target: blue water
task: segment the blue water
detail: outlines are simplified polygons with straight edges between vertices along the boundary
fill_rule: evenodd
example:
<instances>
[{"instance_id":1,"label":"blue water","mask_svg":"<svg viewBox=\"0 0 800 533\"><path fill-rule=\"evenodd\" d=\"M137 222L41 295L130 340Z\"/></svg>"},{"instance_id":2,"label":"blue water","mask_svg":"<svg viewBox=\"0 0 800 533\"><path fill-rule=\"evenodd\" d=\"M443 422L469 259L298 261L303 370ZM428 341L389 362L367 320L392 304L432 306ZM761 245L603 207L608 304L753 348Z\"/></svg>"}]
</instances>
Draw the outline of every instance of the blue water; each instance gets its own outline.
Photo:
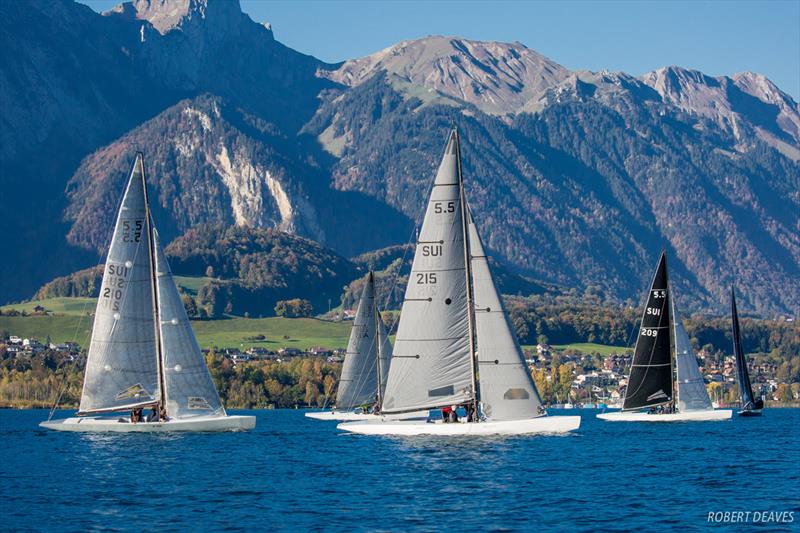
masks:
<instances>
[{"instance_id":1,"label":"blue water","mask_svg":"<svg viewBox=\"0 0 800 533\"><path fill-rule=\"evenodd\" d=\"M108 528L125 531L245 530L388 531L471 531L502 530L529 531L662 530L680 527L683 531L706 530L709 511L793 511L795 523L786 525L769 524L766 530L800 529L800 409L767 409L763 417L712 423L654 424L616 424L595 420L595 411L569 411L583 415L581 430L570 436L504 438L412 439L381 438L341 434L332 423L305 419L301 410L256 411L257 429L247 433L163 435L89 435L40 430L36 424L47 417L46 411L0 411L0 529L73 531ZM716 530L752 527L715 525Z\"/></svg>"}]
</instances>

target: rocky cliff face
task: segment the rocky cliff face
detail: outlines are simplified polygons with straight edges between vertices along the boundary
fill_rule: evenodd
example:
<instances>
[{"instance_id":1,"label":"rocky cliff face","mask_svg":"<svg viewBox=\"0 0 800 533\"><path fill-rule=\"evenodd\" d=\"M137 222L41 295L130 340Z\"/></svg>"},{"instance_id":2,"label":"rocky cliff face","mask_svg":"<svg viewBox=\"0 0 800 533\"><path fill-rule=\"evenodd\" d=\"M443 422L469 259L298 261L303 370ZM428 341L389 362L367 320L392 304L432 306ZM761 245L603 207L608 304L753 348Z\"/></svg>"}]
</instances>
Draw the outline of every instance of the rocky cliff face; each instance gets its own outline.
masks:
<instances>
[{"instance_id":1,"label":"rocky cliff face","mask_svg":"<svg viewBox=\"0 0 800 533\"><path fill-rule=\"evenodd\" d=\"M0 266L0 300L28 296L42 281L95 262L86 253L104 250L119 195L134 151L144 149L157 223L168 240L202 223L283 229L318 241L346 255L410 240L449 128L456 123L462 131L468 195L489 248L507 265L538 280L603 291L608 297L637 300L662 246L669 250L672 275L682 306L721 308L726 284L736 279L745 306L762 313L795 312L800 304L800 195L798 104L763 77L750 73L715 78L673 66L638 77L616 72L572 72L518 43L475 42L453 36L405 41L368 57L330 66L277 43L269 27L244 16L236 2L136 0L101 16L69 1L4 3L0 24L0 97L11 102L0 121L0 150L6 183L0 204L11 220L2 245L23 250L14 266ZM56 251L66 263L38 260ZM31 273L21 282L10 273L21 270Z\"/></svg>"}]
</instances>

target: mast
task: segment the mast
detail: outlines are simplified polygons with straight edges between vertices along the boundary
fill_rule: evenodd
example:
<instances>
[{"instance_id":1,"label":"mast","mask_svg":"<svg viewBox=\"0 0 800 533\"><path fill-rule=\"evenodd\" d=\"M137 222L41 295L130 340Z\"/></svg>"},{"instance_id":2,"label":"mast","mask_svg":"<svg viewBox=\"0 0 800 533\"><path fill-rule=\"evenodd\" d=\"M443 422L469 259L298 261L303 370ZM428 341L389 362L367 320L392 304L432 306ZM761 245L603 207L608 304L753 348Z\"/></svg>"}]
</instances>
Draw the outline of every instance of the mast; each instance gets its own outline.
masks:
<instances>
[{"instance_id":1,"label":"mast","mask_svg":"<svg viewBox=\"0 0 800 533\"><path fill-rule=\"evenodd\" d=\"M478 417L478 382L477 359L475 332L475 314L473 301L472 274L468 230L466 200L463 181L459 134L457 129L455 129L457 172L460 195L463 240L466 282L466 299L468 314L468 336L470 352L470 365L473 396L472 400L474 417Z\"/></svg>"},{"instance_id":2,"label":"mast","mask_svg":"<svg viewBox=\"0 0 800 533\"><path fill-rule=\"evenodd\" d=\"M152 300L155 331L155 341L158 377L158 382L160 390L158 401L159 417L166 417L166 389L164 371L161 336L158 287L157 282L157 275L155 261L155 256L153 227L148 194L146 177L142 152L137 152L137 158L141 158L142 162L142 185L144 193L145 215L145 222L147 230L148 240L148 248L151 283L152 283Z\"/></svg>"}]
</instances>

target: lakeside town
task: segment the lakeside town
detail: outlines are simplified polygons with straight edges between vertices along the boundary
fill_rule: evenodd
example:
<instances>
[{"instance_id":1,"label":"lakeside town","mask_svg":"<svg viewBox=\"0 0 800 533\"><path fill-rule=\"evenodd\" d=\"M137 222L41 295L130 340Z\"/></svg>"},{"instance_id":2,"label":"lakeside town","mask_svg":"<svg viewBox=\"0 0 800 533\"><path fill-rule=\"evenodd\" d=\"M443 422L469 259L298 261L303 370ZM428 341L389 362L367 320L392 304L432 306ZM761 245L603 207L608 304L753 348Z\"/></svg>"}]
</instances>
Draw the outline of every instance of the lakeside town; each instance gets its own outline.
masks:
<instances>
[{"instance_id":1,"label":"lakeside town","mask_svg":"<svg viewBox=\"0 0 800 533\"><path fill-rule=\"evenodd\" d=\"M543 399L548 406L565 408L580 407L590 408L621 407L627 384L627 373L631 363L632 349L612 350L605 355L585 349L554 347L542 339L539 344L523 348L529 368L533 375ZM85 361L86 349L75 342L51 342L49 338L41 339L16 335L11 332L2 332L0 339L0 358L4 363L3 370L29 367L38 360L53 370L69 366L81 372ZM220 358L224 367L241 374L248 366L257 368L265 363L284 364L296 360L322 360L340 370L346 351L344 347L329 347L317 346L306 349L283 347L275 349L256 346L245 347L224 346L201 350L208 361L210 356ZM695 353L711 399L718 408L737 403L735 359L732 355L726 355L703 348ZM748 366L755 394L770 402L784 404L800 400L800 384L781 383L776 377L779 366L771 362L757 362L751 359ZM311 407L326 402L332 391L326 390L308 397ZM249 339L253 342L267 342L266 336L260 335ZM352 311L341 315L342 320L352 320ZM330 389L330 384L322 388Z\"/></svg>"}]
</instances>

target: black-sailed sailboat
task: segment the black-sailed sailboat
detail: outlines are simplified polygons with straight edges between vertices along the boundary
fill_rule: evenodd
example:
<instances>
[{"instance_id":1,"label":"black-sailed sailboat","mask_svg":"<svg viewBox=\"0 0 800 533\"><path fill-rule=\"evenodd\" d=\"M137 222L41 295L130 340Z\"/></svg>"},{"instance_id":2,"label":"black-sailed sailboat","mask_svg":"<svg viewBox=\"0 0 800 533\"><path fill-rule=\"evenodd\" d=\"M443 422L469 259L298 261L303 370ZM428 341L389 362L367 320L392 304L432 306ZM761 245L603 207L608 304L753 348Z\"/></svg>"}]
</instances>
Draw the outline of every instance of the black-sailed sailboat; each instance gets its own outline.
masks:
<instances>
[{"instance_id":1,"label":"black-sailed sailboat","mask_svg":"<svg viewBox=\"0 0 800 533\"><path fill-rule=\"evenodd\" d=\"M706 397L697 400L698 388L695 383L700 374L686 334L675 309L674 301L670 306L671 294L668 278L666 252L662 251L647 297L635 348L622 411L598 414L598 418L610 421L708 421L729 419L733 413L729 410L714 410L705 390L698 391ZM675 368L673 364L673 345L678 364L683 366L678 373L679 378L684 375L684 386L675 387ZM670 340L674 325L675 343ZM683 394L688 402L675 397Z\"/></svg>"},{"instance_id":2,"label":"black-sailed sailboat","mask_svg":"<svg viewBox=\"0 0 800 533\"><path fill-rule=\"evenodd\" d=\"M731 308L732 330L733 346L736 368L737 381L740 393L742 408L737 414L741 416L760 416L764 405L763 400L754 396L748 370L746 356L742 348L740 336L740 329L734 287L731 285Z\"/></svg>"}]
</instances>

